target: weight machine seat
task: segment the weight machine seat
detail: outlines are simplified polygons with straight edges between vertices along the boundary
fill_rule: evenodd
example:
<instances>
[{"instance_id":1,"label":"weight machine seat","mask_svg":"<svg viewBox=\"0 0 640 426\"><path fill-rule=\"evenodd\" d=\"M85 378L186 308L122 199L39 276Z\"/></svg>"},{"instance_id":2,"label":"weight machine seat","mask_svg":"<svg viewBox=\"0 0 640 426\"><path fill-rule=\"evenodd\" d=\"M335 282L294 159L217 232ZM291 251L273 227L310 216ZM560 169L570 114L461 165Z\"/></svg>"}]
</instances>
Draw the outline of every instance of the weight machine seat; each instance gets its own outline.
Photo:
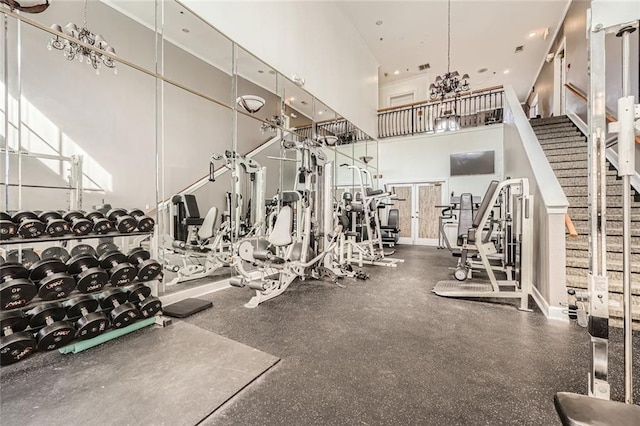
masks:
<instances>
[{"instance_id":1,"label":"weight machine seat","mask_svg":"<svg viewBox=\"0 0 640 426\"><path fill-rule=\"evenodd\" d=\"M268 242L272 245L278 247L286 246L292 243L291 229L292 217L292 209L288 206L283 206L277 216L276 221L272 231L268 238Z\"/></svg>"},{"instance_id":2,"label":"weight machine seat","mask_svg":"<svg viewBox=\"0 0 640 426\"><path fill-rule=\"evenodd\" d=\"M640 424L640 406L596 398L578 394L565 392L557 392L554 397L554 404L561 421L564 426L628 426Z\"/></svg>"},{"instance_id":3,"label":"weight machine seat","mask_svg":"<svg viewBox=\"0 0 640 426\"><path fill-rule=\"evenodd\" d=\"M472 227L468 231L468 242L475 243L478 229L481 224L482 217L485 215L486 211L491 208L490 204L497 189L499 185L499 181L495 180L492 180L489 185L481 204L477 211L472 223ZM482 231L480 229L480 234Z\"/></svg>"},{"instance_id":4,"label":"weight machine seat","mask_svg":"<svg viewBox=\"0 0 640 426\"><path fill-rule=\"evenodd\" d=\"M385 192L381 189L377 189L375 190L371 188L366 188L366 195L369 196L369 197L383 194Z\"/></svg>"},{"instance_id":5,"label":"weight machine seat","mask_svg":"<svg viewBox=\"0 0 640 426\"><path fill-rule=\"evenodd\" d=\"M201 226L197 234L201 241L205 241L211 238L215 235L215 229L217 218L218 209L215 207L209 208L209 210L203 221Z\"/></svg>"},{"instance_id":6,"label":"weight machine seat","mask_svg":"<svg viewBox=\"0 0 640 426\"><path fill-rule=\"evenodd\" d=\"M472 228L474 211L473 196L469 193L462 193L459 198L459 215L458 230L457 245L461 247L464 243L464 236L468 234L469 230Z\"/></svg>"}]
</instances>

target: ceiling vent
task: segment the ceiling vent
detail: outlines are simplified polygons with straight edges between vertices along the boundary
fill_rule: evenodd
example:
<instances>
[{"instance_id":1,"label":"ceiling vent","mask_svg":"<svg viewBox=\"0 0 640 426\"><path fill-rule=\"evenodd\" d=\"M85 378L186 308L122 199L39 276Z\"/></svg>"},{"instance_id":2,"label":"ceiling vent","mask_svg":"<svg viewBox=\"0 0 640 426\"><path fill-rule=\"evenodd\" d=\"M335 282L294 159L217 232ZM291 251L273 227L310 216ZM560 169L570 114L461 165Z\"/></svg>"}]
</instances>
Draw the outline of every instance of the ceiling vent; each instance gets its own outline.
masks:
<instances>
[{"instance_id":1,"label":"ceiling vent","mask_svg":"<svg viewBox=\"0 0 640 426\"><path fill-rule=\"evenodd\" d=\"M521 45L515 48L515 53L519 53L523 51L524 47L525 46Z\"/></svg>"},{"instance_id":2,"label":"ceiling vent","mask_svg":"<svg viewBox=\"0 0 640 426\"><path fill-rule=\"evenodd\" d=\"M427 63L418 66L419 71L424 71L430 69L430 65L431 64Z\"/></svg>"}]
</instances>

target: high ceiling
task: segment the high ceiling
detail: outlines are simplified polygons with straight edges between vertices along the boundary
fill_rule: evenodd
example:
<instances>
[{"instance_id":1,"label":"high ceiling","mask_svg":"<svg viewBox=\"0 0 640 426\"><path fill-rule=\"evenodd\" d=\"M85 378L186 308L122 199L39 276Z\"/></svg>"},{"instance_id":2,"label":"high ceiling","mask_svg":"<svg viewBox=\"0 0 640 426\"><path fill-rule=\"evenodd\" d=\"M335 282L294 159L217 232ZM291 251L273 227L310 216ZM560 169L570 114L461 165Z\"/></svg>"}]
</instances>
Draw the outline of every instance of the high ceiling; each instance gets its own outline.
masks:
<instances>
[{"instance_id":1,"label":"high ceiling","mask_svg":"<svg viewBox=\"0 0 640 426\"><path fill-rule=\"evenodd\" d=\"M451 0L451 71L470 74L472 90L499 84L511 84L521 100L526 97L548 51L555 33L571 0L512 0L494 1L472 0ZM360 33L380 64L379 81L381 85L427 74L430 81L447 70L447 0L413 1L360 1L340 0L338 4ZM420 64L429 64L431 68L426 71L417 70ZM523 46L523 52L515 53L516 46Z\"/></svg>"}]
</instances>

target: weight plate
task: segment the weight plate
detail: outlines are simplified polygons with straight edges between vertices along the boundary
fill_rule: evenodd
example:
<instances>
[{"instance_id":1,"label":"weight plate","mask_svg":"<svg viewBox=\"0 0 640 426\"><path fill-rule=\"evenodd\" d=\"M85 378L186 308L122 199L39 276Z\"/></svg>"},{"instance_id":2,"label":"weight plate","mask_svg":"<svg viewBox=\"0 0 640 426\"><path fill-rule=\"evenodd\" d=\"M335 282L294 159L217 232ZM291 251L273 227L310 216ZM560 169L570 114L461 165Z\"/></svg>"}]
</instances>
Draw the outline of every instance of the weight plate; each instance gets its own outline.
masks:
<instances>
[{"instance_id":1,"label":"weight plate","mask_svg":"<svg viewBox=\"0 0 640 426\"><path fill-rule=\"evenodd\" d=\"M0 240L4 240L9 239L15 236L17 232L17 225L11 221L2 219L4 220L0 220Z\"/></svg>"},{"instance_id":2,"label":"weight plate","mask_svg":"<svg viewBox=\"0 0 640 426\"><path fill-rule=\"evenodd\" d=\"M110 270L111 275L110 280L111 284L117 287L125 286L129 284L135 279L138 274L137 268L128 263L121 263Z\"/></svg>"},{"instance_id":3,"label":"weight plate","mask_svg":"<svg viewBox=\"0 0 640 426\"><path fill-rule=\"evenodd\" d=\"M20 263L8 261L0 266L0 279L5 281L9 278L14 279L25 278L29 278L29 271Z\"/></svg>"},{"instance_id":4,"label":"weight plate","mask_svg":"<svg viewBox=\"0 0 640 426\"><path fill-rule=\"evenodd\" d=\"M133 304L129 303L125 303L113 309L110 313L112 327L117 329L125 327L133 323L138 319L140 315L138 311Z\"/></svg>"},{"instance_id":5,"label":"weight plate","mask_svg":"<svg viewBox=\"0 0 640 426\"><path fill-rule=\"evenodd\" d=\"M113 230L113 225L109 220L102 218L94 220L94 222L93 231L99 234L104 234L109 232Z\"/></svg>"},{"instance_id":6,"label":"weight plate","mask_svg":"<svg viewBox=\"0 0 640 426\"><path fill-rule=\"evenodd\" d=\"M139 231L144 232L149 232L153 230L155 225L155 221L152 218L143 216L144 217L137 218L138 220L137 227Z\"/></svg>"},{"instance_id":7,"label":"weight plate","mask_svg":"<svg viewBox=\"0 0 640 426\"><path fill-rule=\"evenodd\" d=\"M139 265L138 274L138 279L144 282L153 280L159 276L162 271L162 267L157 261L153 260L147 260Z\"/></svg>"},{"instance_id":8,"label":"weight plate","mask_svg":"<svg viewBox=\"0 0 640 426\"><path fill-rule=\"evenodd\" d=\"M137 303L145 299L151 295L151 288L142 284L136 284L128 290L128 298L129 302Z\"/></svg>"},{"instance_id":9,"label":"weight plate","mask_svg":"<svg viewBox=\"0 0 640 426\"><path fill-rule=\"evenodd\" d=\"M79 319L75 324L77 332L76 333L76 337L82 340L90 339L103 333L109 326L109 321L105 314L101 312L93 312Z\"/></svg>"},{"instance_id":10,"label":"weight plate","mask_svg":"<svg viewBox=\"0 0 640 426\"><path fill-rule=\"evenodd\" d=\"M21 254L18 250L12 250L8 252L7 257L7 262L21 263L25 268L31 268L34 264L40 260L40 258L36 252L32 249L28 248L22 250Z\"/></svg>"},{"instance_id":11,"label":"weight plate","mask_svg":"<svg viewBox=\"0 0 640 426\"><path fill-rule=\"evenodd\" d=\"M136 220L129 216L125 216L123 217L119 217L116 223L117 223L117 228L119 232L124 233L130 233L135 231L136 229L137 224Z\"/></svg>"},{"instance_id":12,"label":"weight plate","mask_svg":"<svg viewBox=\"0 0 640 426\"><path fill-rule=\"evenodd\" d=\"M66 310L61 303L49 303L43 304L37 306L30 311L31 316L29 321L29 325L34 328L46 325L46 318L50 316L53 322L60 321L66 316Z\"/></svg>"},{"instance_id":13,"label":"weight plate","mask_svg":"<svg viewBox=\"0 0 640 426\"><path fill-rule=\"evenodd\" d=\"M51 247L42 251L41 255L41 259L57 259L64 263L65 263L70 259L70 255L66 249L62 247Z\"/></svg>"},{"instance_id":14,"label":"weight plate","mask_svg":"<svg viewBox=\"0 0 640 426\"><path fill-rule=\"evenodd\" d=\"M84 215L81 211L75 210L67 212L63 215L63 219L67 220L68 221L73 221L74 219L78 219L83 218L84 220Z\"/></svg>"},{"instance_id":15,"label":"weight plate","mask_svg":"<svg viewBox=\"0 0 640 426\"><path fill-rule=\"evenodd\" d=\"M111 252L118 251L118 246L112 242L104 242L97 245L96 249L98 256L102 256L107 253Z\"/></svg>"},{"instance_id":16,"label":"weight plate","mask_svg":"<svg viewBox=\"0 0 640 426\"><path fill-rule=\"evenodd\" d=\"M38 220L38 216L33 212L29 211L19 211L14 214L12 218L13 222L19 223L23 221L24 220Z\"/></svg>"},{"instance_id":17,"label":"weight plate","mask_svg":"<svg viewBox=\"0 0 640 426\"><path fill-rule=\"evenodd\" d=\"M96 252L93 247L87 244L80 244L72 248L71 253L72 256L85 255L89 255L95 257L97 257Z\"/></svg>"},{"instance_id":18,"label":"weight plate","mask_svg":"<svg viewBox=\"0 0 640 426\"><path fill-rule=\"evenodd\" d=\"M0 256L0 265L4 264L5 262L5 261L4 257Z\"/></svg>"},{"instance_id":19,"label":"weight plate","mask_svg":"<svg viewBox=\"0 0 640 426\"><path fill-rule=\"evenodd\" d=\"M42 222L36 219L27 219L18 224L18 233L20 237L25 238L37 238L43 235L45 231L46 225Z\"/></svg>"},{"instance_id":20,"label":"weight plate","mask_svg":"<svg viewBox=\"0 0 640 426\"><path fill-rule=\"evenodd\" d=\"M128 256L131 263L136 264L140 263L151 258L150 253L146 250L145 250L140 247L135 247L129 252Z\"/></svg>"},{"instance_id":21,"label":"weight plate","mask_svg":"<svg viewBox=\"0 0 640 426\"><path fill-rule=\"evenodd\" d=\"M122 290L118 289L109 289L100 295L100 304L103 309L113 308L115 304L114 305L114 300L118 302L121 305L127 301L127 295Z\"/></svg>"},{"instance_id":22,"label":"weight plate","mask_svg":"<svg viewBox=\"0 0 640 426\"><path fill-rule=\"evenodd\" d=\"M7 365L12 364L28 357L36 351L36 342L32 334L28 332L18 332L7 336L3 336L0 340L0 365Z\"/></svg>"},{"instance_id":23,"label":"weight plate","mask_svg":"<svg viewBox=\"0 0 640 426\"><path fill-rule=\"evenodd\" d=\"M76 331L71 322L67 321L59 321L46 326L38 331L36 335L37 339L37 348L40 350L53 350L64 346L71 342L75 337Z\"/></svg>"},{"instance_id":24,"label":"weight plate","mask_svg":"<svg viewBox=\"0 0 640 426\"><path fill-rule=\"evenodd\" d=\"M9 281L0 283L0 309L5 310L13 309L22 307L28 304L35 296L37 292L37 288L32 282L27 279L14 279Z\"/></svg>"},{"instance_id":25,"label":"weight plate","mask_svg":"<svg viewBox=\"0 0 640 426\"><path fill-rule=\"evenodd\" d=\"M11 221L12 219L10 215L6 212L4 211L0 211L0 220L4 220Z\"/></svg>"},{"instance_id":26,"label":"weight plate","mask_svg":"<svg viewBox=\"0 0 640 426\"><path fill-rule=\"evenodd\" d=\"M81 273L76 277L77 281L76 289L80 292L85 293L90 293L101 290L104 288L109 281L109 274L105 271L101 269L97 268L91 268Z\"/></svg>"},{"instance_id":27,"label":"weight plate","mask_svg":"<svg viewBox=\"0 0 640 426\"><path fill-rule=\"evenodd\" d=\"M45 300L53 300L65 298L73 291L76 286L76 282L74 278L65 273L56 273L41 280L38 295Z\"/></svg>"},{"instance_id":28,"label":"weight plate","mask_svg":"<svg viewBox=\"0 0 640 426\"><path fill-rule=\"evenodd\" d=\"M154 297L150 297L139 303L139 309L140 313L143 318L148 318L157 314L162 308L162 303L158 298Z\"/></svg>"},{"instance_id":29,"label":"weight plate","mask_svg":"<svg viewBox=\"0 0 640 426\"><path fill-rule=\"evenodd\" d=\"M43 259L45 260L40 260L33 264L31 268L30 278L35 282L42 280L50 274L60 273L66 271L66 265L57 259Z\"/></svg>"},{"instance_id":30,"label":"weight plate","mask_svg":"<svg viewBox=\"0 0 640 426\"><path fill-rule=\"evenodd\" d=\"M71 232L77 236L84 236L90 233L93 229L93 222L83 217L79 217L71 222L71 227L70 225Z\"/></svg>"},{"instance_id":31,"label":"weight plate","mask_svg":"<svg viewBox=\"0 0 640 426\"><path fill-rule=\"evenodd\" d=\"M65 235L70 232L70 224L62 219L50 219L46 225L46 233L51 237L57 238Z\"/></svg>"},{"instance_id":32,"label":"weight plate","mask_svg":"<svg viewBox=\"0 0 640 426\"><path fill-rule=\"evenodd\" d=\"M67 307L67 318L78 318L84 316L82 312L82 308L84 308L90 313L95 311L98 309L99 303L96 299L90 296L81 296L74 298L65 303Z\"/></svg>"},{"instance_id":33,"label":"weight plate","mask_svg":"<svg viewBox=\"0 0 640 426\"><path fill-rule=\"evenodd\" d=\"M0 329L11 328L14 333L16 332L25 330L29 324L29 319L23 312L19 311L12 311L10 312L0 312Z\"/></svg>"},{"instance_id":34,"label":"weight plate","mask_svg":"<svg viewBox=\"0 0 640 426\"><path fill-rule=\"evenodd\" d=\"M119 264L127 262L127 259L125 255L118 251L110 251L101 255L99 259L100 265L103 269L108 270L118 265Z\"/></svg>"}]
</instances>

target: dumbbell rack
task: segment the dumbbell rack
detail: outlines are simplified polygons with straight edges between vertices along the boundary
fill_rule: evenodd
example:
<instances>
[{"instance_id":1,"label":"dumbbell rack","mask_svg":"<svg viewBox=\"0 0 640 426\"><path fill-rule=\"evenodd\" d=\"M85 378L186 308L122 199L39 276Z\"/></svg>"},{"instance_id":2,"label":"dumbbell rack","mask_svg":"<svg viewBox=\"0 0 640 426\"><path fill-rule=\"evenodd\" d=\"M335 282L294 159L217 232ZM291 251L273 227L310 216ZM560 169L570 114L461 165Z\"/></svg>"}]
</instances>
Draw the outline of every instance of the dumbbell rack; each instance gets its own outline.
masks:
<instances>
[{"instance_id":1,"label":"dumbbell rack","mask_svg":"<svg viewBox=\"0 0 640 426\"><path fill-rule=\"evenodd\" d=\"M68 345L58 349L60 353L76 353L148 326L156 322L156 315L146 318L140 317L140 319L125 327L109 330L93 338L85 340L74 340ZM122 233L116 231L103 234L94 233L82 236L70 234L58 237L43 236L36 238L18 238L5 240L1 242L2 247L29 244L40 244L50 242L77 241L94 239L99 240L126 237L144 237L153 235L153 231ZM116 288L125 291L132 286L142 282L137 280L121 287L116 287L110 284L105 287L90 293L84 293L74 290L66 297L54 300L43 300L36 295L29 303L17 308L4 310L3 313L13 313L20 311L26 315L36 307L44 304L57 303L64 304L71 299L84 295L96 297L110 288ZM29 327L25 331L36 334L40 327L34 328ZM96 310L107 314L111 309L105 308ZM157 281L156 279L145 282L146 283Z\"/></svg>"}]
</instances>

